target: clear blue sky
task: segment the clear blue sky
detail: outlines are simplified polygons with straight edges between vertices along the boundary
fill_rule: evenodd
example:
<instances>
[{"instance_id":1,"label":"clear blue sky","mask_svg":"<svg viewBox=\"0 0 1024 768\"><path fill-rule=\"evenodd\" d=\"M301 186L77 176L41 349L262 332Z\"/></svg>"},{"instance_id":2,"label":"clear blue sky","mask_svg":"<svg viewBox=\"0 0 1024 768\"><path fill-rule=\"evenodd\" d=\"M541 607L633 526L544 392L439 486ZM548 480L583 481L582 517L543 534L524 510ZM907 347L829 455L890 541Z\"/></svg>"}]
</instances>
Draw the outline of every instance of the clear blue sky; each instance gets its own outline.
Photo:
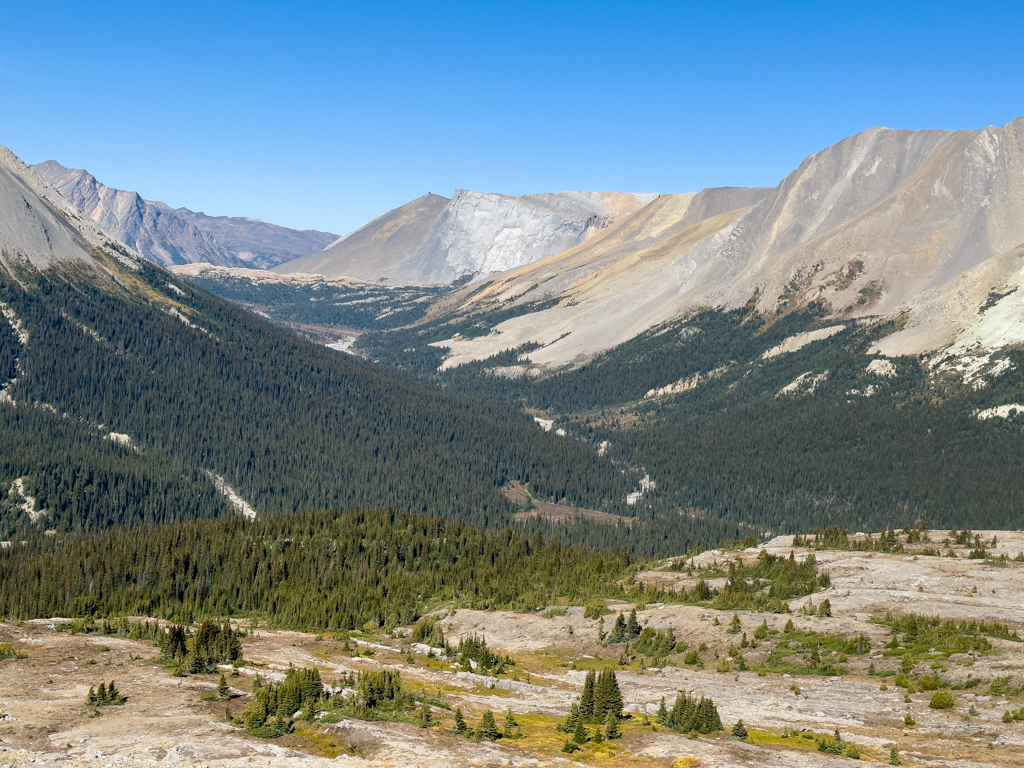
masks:
<instances>
[{"instance_id":1,"label":"clear blue sky","mask_svg":"<svg viewBox=\"0 0 1024 768\"><path fill-rule=\"evenodd\" d=\"M722 185L775 185L808 154L868 126L963 129L1003 123L1024 114L1024 3L712 2L476 2L367 3L93 3L4 2L0 48L0 141L31 163L53 158L68 166L87 168L105 183L169 203L215 214L247 215L294 227L343 232L428 191L450 196L456 187L517 194L565 189L672 192Z\"/></svg>"}]
</instances>

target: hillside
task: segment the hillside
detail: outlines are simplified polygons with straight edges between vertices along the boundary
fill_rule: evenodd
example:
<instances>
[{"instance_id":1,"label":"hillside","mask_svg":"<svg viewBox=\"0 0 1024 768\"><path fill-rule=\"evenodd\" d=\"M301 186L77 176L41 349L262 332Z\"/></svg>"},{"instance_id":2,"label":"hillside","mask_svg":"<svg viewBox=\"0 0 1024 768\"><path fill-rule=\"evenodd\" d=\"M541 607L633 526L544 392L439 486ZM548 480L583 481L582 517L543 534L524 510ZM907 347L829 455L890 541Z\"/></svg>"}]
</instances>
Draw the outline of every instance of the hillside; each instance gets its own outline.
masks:
<instances>
[{"instance_id":1,"label":"hillside","mask_svg":"<svg viewBox=\"0 0 1024 768\"><path fill-rule=\"evenodd\" d=\"M636 212L657 196L611 193L565 192L517 197L458 190L452 200L430 194L391 211L336 242L324 252L280 265L275 271L283 273L310 272L327 276L349 276L369 281L405 284L450 283L457 280L476 279L543 259L584 242L602 230Z\"/></svg>"},{"instance_id":2,"label":"hillside","mask_svg":"<svg viewBox=\"0 0 1024 768\"><path fill-rule=\"evenodd\" d=\"M21 450L5 452L0 487L12 488L2 514L3 526L101 527L133 520L223 515L231 508L217 490L233 493L259 515L321 507L365 505L398 508L497 525L507 521L515 509L500 490L511 479L526 483L538 498L619 510L631 479L578 443L545 433L530 419L502 404L485 404L418 384L406 377L305 342L147 262L76 213L19 160L6 151L0 155L0 299L9 326L0 336L0 357L5 373L0 441Z\"/></svg>"},{"instance_id":3,"label":"hillside","mask_svg":"<svg viewBox=\"0 0 1024 768\"><path fill-rule=\"evenodd\" d=\"M683 197L639 213L652 221L625 223L604 237L613 246L620 240L636 242L625 250L602 249L600 241L526 270L496 277L481 291L468 296L461 311L474 312L524 300L541 278L556 288L543 294L558 301L497 325L489 336L448 340L448 367L529 343L537 346L525 358L543 368L580 363L659 323L686 316L703 307L736 309L750 302L767 318L813 305L823 307L828 316L839 321L873 317L902 317L900 330L886 338L877 349L888 355L931 354L946 349L960 359L973 347L992 349L1024 340L1024 326L1017 321L1022 277L1017 263L1024 240L1024 117L999 128L955 132L870 129L810 156L777 187L718 217L707 215L645 255L642 248L648 240L643 225L664 233L666 222L685 228L690 204Z\"/></svg>"},{"instance_id":4,"label":"hillside","mask_svg":"<svg viewBox=\"0 0 1024 768\"><path fill-rule=\"evenodd\" d=\"M200 262L229 266L266 267L322 249L337 237L329 233L293 230L256 220L237 217L212 217L183 208L173 209L163 203L144 200L138 193L114 189L101 183L87 171L67 168L51 160L31 166L38 176L56 190L80 212L94 221L108 233L154 262L164 266Z\"/></svg>"}]
</instances>

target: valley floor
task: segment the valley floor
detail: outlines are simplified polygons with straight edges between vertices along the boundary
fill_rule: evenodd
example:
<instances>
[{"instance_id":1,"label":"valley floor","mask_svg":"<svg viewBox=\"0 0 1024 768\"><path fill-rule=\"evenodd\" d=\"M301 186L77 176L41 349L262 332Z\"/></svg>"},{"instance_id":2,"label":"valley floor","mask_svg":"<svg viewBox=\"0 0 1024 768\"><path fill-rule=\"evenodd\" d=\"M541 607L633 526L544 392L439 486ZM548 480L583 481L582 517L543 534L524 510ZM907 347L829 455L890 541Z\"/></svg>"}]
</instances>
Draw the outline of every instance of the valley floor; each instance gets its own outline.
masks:
<instances>
[{"instance_id":1,"label":"valley floor","mask_svg":"<svg viewBox=\"0 0 1024 768\"><path fill-rule=\"evenodd\" d=\"M854 765L856 761L818 751L816 738L839 730L844 739L857 745L863 760L887 763L894 743L905 766L1024 766L1024 722L1003 722L1004 713L1024 707L1024 642L988 636L992 649L982 653L922 653L911 678L936 675L954 696L953 708L931 709L932 691L919 683L911 694L895 683L900 658L890 650L891 628L872 620L891 612L1002 623L1020 633L1024 628L1024 562L994 560L1024 551L1023 533L986 531L982 539L998 538L987 560L967 558L969 548L953 547L959 558L896 553L820 550L813 553L832 579L829 589L792 601L790 615L737 611L743 636L754 642L743 648L743 666L729 653L741 636L727 632L734 613L687 605L646 605L636 612L641 626L671 630L694 650L705 643L701 665L686 664L684 654L672 654L662 668L620 655L625 646L601 644L599 619L584 618L582 607L565 607L530 613L458 610L441 622L449 642L474 633L517 661L505 677L484 677L428 655L429 648L381 633L340 636L257 629L242 641L247 665L228 679L232 697L229 703L212 701L217 675L177 677L157 660L160 652L146 642L59 630L60 618L0 625L0 643L8 643L25 658L0 660L0 765L123 766L520 765L780 766ZM462 709L471 728L489 708L500 722L510 708L521 726L523 738L477 743L452 733L452 713L437 707L435 725L348 719L333 723L296 721L296 732L270 741L253 737L225 720L225 705L236 719L247 704L255 674L279 680L290 666L318 668L326 685L348 673L389 667L400 669L406 688L429 692ZM628 714L621 740L588 745L570 757L560 752L567 735L554 729L581 690L587 669L615 667ZM726 729L720 735L691 738L656 725L654 716L663 697L670 708L680 690L714 698ZM819 638L822 658L844 668L839 675L758 672L784 637ZM88 689L112 678L128 699L126 705L95 709L84 704ZM846 657L828 650L829 637L868 637L871 651ZM757 558L758 548L733 553L707 552L693 559L696 567ZM657 570L639 574L637 580L669 586L694 579L686 573ZM819 606L826 598L832 606L831 618L800 610L808 600ZM793 538L780 536L763 548L789 556ZM633 605L611 603L604 630ZM744 742L728 734L740 717L751 733ZM775 632L754 640L761 622ZM936 531L930 535L934 543L949 534ZM799 560L810 550L795 548Z\"/></svg>"}]
</instances>

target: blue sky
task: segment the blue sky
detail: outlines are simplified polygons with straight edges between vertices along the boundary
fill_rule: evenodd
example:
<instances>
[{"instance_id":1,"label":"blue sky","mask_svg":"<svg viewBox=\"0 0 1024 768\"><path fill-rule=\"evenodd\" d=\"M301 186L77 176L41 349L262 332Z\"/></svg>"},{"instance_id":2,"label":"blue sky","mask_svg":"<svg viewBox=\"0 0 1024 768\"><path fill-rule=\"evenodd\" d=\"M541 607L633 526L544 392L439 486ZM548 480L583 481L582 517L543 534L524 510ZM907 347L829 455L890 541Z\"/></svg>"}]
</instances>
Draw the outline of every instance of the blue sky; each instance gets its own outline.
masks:
<instances>
[{"instance_id":1,"label":"blue sky","mask_svg":"<svg viewBox=\"0 0 1024 768\"><path fill-rule=\"evenodd\" d=\"M69 166L87 168L105 183L169 203L215 214L249 215L289 226L343 232L428 191L449 196L457 187L514 194L568 189L675 192L722 185L775 185L809 153L869 126L964 129L1004 123L1024 113L1024 66L1021 62L1023 3L655 2L478 2L230 3L4 3L0 62L0 141L31 163L53 158Z\"/></svg>"}]
</instances>

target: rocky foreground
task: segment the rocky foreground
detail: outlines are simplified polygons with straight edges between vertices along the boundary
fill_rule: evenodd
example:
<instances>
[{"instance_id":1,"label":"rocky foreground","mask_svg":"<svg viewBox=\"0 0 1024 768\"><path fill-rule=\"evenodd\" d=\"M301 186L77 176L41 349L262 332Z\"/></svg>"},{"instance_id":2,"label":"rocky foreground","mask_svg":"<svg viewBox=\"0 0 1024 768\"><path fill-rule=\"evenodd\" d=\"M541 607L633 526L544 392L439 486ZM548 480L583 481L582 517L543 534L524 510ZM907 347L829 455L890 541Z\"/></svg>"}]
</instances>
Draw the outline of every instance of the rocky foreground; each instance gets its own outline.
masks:
<instances>
[{"instance_id":1,"label":"rocky foreground","mask_svg":"<svg viewBox=\"0 0 1024 768\"><path fill-rule=\"evenodd\" d=\"M517 662L496 678L465 669L396 633L313 634L255 629L242 640L247 664L228 677L229 700L217 696L218 675L176 676L149 642L71 631L62 618L0 625L0 641L17 657L0 660L0 765L219 766L300 765L624 765L639 762L665 766L805 766L857 764L852 758L819 752L818 741L839 731L845 743L856 745L862 761L889 763L894 744L904 766L1024 766L1024 723L1005 716L1024 707L1024 644L1011 636L1024 630L1020 595L1024 586L1024 533L976 532L985 543L983 559L975 543L942 545L950 533L932 530L924 541L894 553L792 548L792 536L775 539L761 549L802 559L812 552L832 584L814 594L790 601L790 614L722 610L690 605L654 604L636 606L639 626L673 633L696 657L681 652L655 658L598 637L635 606L609 602L610 615L585 619L583 608L554 606L531 614L457 610L440 621L449 642L474 634ZM433 723L317 719L296 721L295 732L269 740L248 735L237 721L251 697L254 679L281 680L289 667L317 667L325 684L363 670L398 669L407 688L435 695L452 709L435 708ZM622 737L563 754L566 735L556 730L583 686L587 669L615 668L628 717L622 724ZM879 621L886 613L986 623L985 649L961 653L938 647L917 653L914 668L903 674L891 626ZM714 735L680 734L656 722L661 699L670 706L680 691L714 698L726 730ZM728 553L706 552L678 571L666 566L637 575L638 582L690 588L702 577L713 587L723 583L730 559L756 560L759 548ZM499 720L511 709L520 726L521 738L477 741L452 733L456 706L472 728L487 709ZM91 707L84 702L90 688L112 678L128 700L123 706ZM835 646L838 636L866 639L870 649ZM950 693L954 706L938 710L930 705L939 690ZM813 662L794 650L803 642L818 649ZM749 732L745 740L730 734L740 718Z\"/></svg>"}]
</instances>

